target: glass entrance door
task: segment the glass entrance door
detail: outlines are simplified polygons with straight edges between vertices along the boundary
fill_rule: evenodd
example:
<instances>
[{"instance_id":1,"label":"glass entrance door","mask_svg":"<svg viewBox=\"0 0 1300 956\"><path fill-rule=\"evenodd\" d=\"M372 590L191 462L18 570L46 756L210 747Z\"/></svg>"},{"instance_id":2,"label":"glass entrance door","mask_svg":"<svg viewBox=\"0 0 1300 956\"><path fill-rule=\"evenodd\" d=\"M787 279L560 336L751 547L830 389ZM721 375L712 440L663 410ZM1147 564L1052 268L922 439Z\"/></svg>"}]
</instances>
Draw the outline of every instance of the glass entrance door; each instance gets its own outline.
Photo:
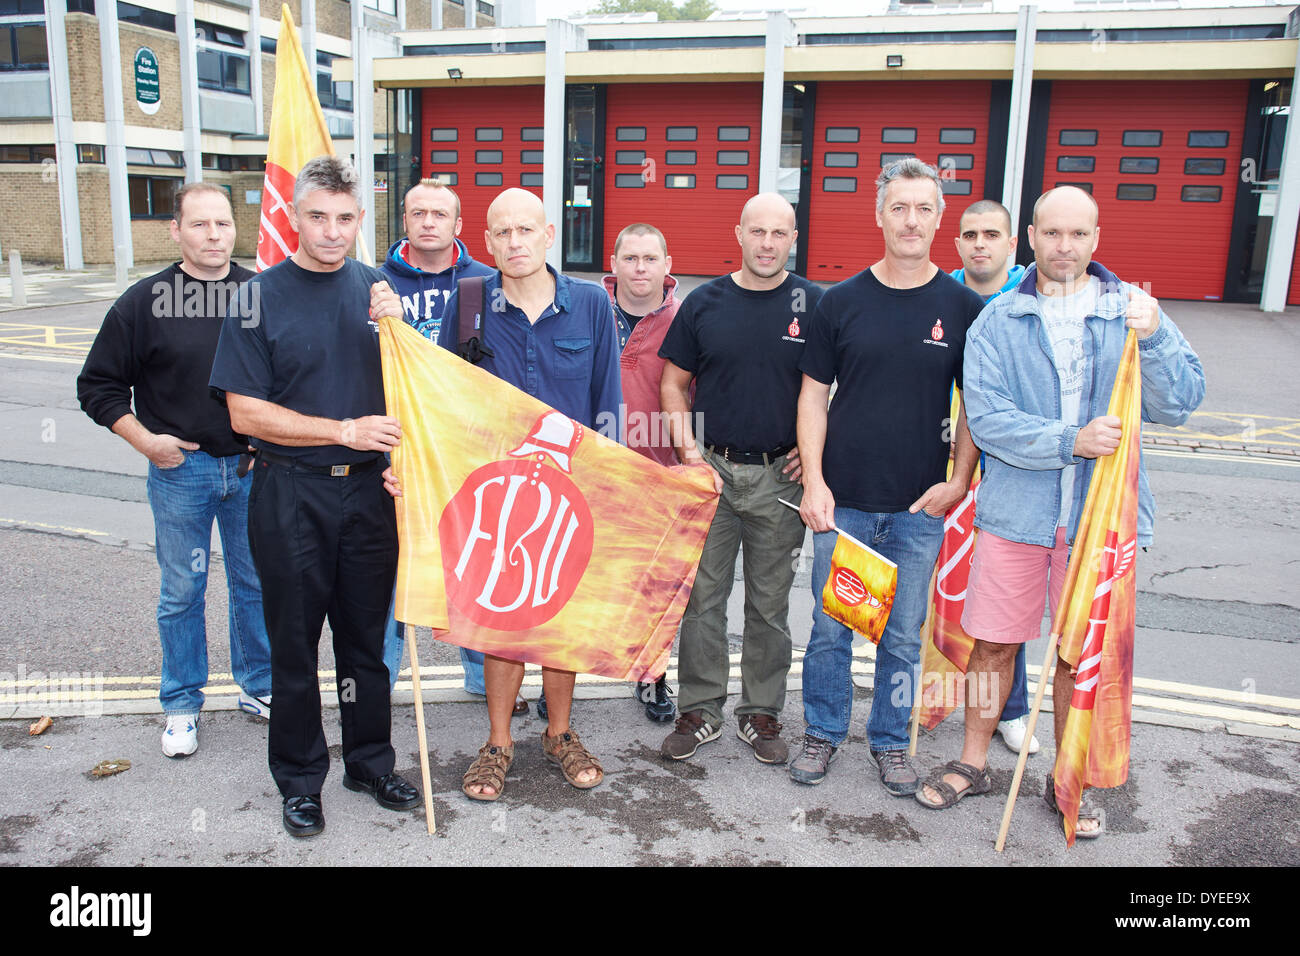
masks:
<instances>
[{"instance_id":1,"label":"glass entrance door","mask_svg":"<svg viewBox=\"0 0 1300 956\"><path fill-rule=\"evenodd\" d=\"M563 268L581 271L603 271L601 246L603 183L601 147L604 135L603 87L591 85L569 85L566 92L565 129L565 164L563 210Z\"/></svg>"},{"instance_id":2,"label":"glass entrance door","mask_svg":"<svg viewBox=\"0 0 1300 956\"><path fill-rule=\"evenodd\" d=\"M1261 300L1264 276L1280 174L1283 143L1289 118L1292 82L1288 80L1257 81L1252 85L1245 136L1241 173L1243 185L1234 222L1232 250L1229 257L1225 294L1228 301L1257 303Z\"/></svg>"}]
</instances>

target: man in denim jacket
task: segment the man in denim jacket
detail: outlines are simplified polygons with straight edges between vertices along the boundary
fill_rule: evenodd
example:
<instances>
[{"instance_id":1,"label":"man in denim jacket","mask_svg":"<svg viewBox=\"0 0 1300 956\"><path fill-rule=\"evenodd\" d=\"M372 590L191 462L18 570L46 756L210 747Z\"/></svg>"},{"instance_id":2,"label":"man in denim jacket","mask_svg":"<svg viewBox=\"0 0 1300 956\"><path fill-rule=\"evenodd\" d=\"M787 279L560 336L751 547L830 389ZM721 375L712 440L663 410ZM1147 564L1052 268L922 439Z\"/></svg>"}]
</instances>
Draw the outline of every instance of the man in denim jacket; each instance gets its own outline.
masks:
<instances>
[{"instance_id":1,"label":"man in denim jacket","mask_svg":"<svg viewBox=\"0 0 1300 956\"><path fill-rule=\"evenodd\" d=\"M1053 611L1059 599L1071 544L1084 503L1094 461L1117 450L1121 437L1120 420L1106 413L1129 327L1139 336L1143 420L1180 426L1203 400L1205 384L1200 360L1156 301L1091 260L1099 242L1098 207L1091 195L1075 187L1057 187L1036 202L1028 237L1037 261L1017 288L990 301L968 334L964 363L965 399L970 430L987 463L976 507L977 540L962 626L976 641L968 669L978 685L993 688L999 700L968 700L962 759L937 770L916 800L937 810L954 804L967 794L988 791L986 751L1011 682L1011 666L1020 644L1039 636L1045 589ZM1056 740L1059 748L1075 677L1065 661L1058 661L1053 690ZM1139 469L1138 544L1151 544L1154 506L1144 469ZM1078 837L1099 837L1105 822L1099 811L1080 808Z\"/></svg>"}]
</instances>

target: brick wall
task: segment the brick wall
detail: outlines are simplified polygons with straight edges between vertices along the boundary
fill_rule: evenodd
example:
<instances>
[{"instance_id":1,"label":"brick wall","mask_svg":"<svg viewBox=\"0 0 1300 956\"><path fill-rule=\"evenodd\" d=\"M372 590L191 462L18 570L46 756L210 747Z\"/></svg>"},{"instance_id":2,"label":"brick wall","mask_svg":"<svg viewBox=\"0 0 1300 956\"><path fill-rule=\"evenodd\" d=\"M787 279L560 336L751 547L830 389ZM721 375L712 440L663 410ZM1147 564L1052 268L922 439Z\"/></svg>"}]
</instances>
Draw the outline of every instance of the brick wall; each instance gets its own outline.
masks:
<instances>
[{"instance_id":1,"label":"brick wall","mask_svg":"<svg viewBox=\"0 0 1300 956\"><path fill-rule=\"evenodd\" d=\"M62 263L63 254L57 181L50 176L50 170L37 164L8 164L0 170L0 247L7 259L8 251L16 249L21 253L25 267L28 263Z\"/></svg>"},{"instance_id":2,"label":"brick wall","mask_svg":"<svg viewBox=\"0 0 1300 956\"><path fill-rule=\"evenodd\" d=\"M301 0L282 0L278 2L272 1L261 3L261 16L279 22L281 2L286 3L289 9L295 25L301 26Z\"/></svg>"},{"instance_id":3,"label":"brick wall","mask_svg":"<svg viewBox=\"0 0 1300 956\"><path fill-rule=\"evenodd\" d=\"M234 211L237 236L234 257L249 269L255 268L255 259L260 220L260 204L250 205L245 202L246 193L251 190L261 191L265 174L259 172L232 172L224 175L231 190L231 198Z\"/></svg>"},{"instance_id":4,"label":"brick wall","mask_svg":"<svg viewBox=\"0 0 1300 956\"><path fill-rule=\"evenodd\" d=\"M431 22L431 0L407 0L406 7L406 19L405 30L429 30Z\"/></svg>"},{"instance_id":5,"label":"brick wall","mask_svg":"<svg viewBox=\"0 0 1300 956\"><path fill-rule=\"evenodd\" d=\"M344 0L316 0L317 32L339 37L351 38L351 11L350 4Z\"/></svg>"},{"instance_id":6,"label":"brick wall","mask_svg":"<svg viewBox=\"0 0 1300 956\"><path fill-rule=\"evenodd\" d=\"M182 125L179 43L175 36L160 31L128 24L119 25L125 123L129 126L137 126L167 129L180 129ZM148 46L154 53L159 63L160 97L159 110L153 115L145 114L136 102L135 91L134 57L138 48ZM104 118L101 109L100 122Z\"/></svg>"},{"instance_id":7,"label":"brick wall","mask_svg":"<svg viewBox=\"0 0 1300 956\"><path fill-rule=\"evenodd\" d=\"M262 64L263 99L263 128L269 135L270 123L275 84L277 58L274 54L263 53L261 60Z\"/></svg>"},{"instance_id":8,"label":"brick wall","mask_svg":"<svg viewBox=\"0 0 1300 956\"><path fill-rule=\"evenodd\" d=\"M81 164L77 169L83 257L87 264L98 264L114 262L112 243L113 236L108 172L106 166ZM135 253L138 260L140 254L138 248Z\"/></svg>"},{"instance_id":9,"label":"brick wall","mask_svg":"<svg viewBox=\"0 0 1300 956\"><path fill-rule=\"evenodd\" d=\"M70 87L74 93L71 104L73 120L103 123L105 119L98 21L94 16L78 13L69 13L65 20L69 69Z\"/></svg>"}]
</instances>

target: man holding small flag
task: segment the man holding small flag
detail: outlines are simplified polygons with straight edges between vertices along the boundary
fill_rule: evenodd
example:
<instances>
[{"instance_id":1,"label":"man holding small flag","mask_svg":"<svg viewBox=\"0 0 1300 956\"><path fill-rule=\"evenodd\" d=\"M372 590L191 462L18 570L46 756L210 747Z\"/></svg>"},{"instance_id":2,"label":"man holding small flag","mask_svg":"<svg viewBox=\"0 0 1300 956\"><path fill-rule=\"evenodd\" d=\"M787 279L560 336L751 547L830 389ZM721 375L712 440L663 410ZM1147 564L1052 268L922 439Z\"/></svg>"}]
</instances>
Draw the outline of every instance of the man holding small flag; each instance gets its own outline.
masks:
<instances>
[{"instance_id":1,"label":"man holding small flag","mask_svg":"<svg viewBox=\"0 0 1300 956\"><path fill-rule=\"evenodd\" d=\"M1130 328L1136 336L1141 368L1141 418L1162 424L1181 425L1203 398L1205 383L1199 359L1156 301L1091 260L1099 242L1098 205L1090 194L1075 187L1057 187L1037 200L1028 237L1036 259L1018 288L993 300L970 332L965 361L967 414L975 441L985 451L987 468L976 505L977 538L962 626L976 641L968 672L999 692L999 700L967 701L963 757L938 770L916 799L937 810L989 789L986 756L1020 645L1039 636L1045 593L1055 617L1080 621L1098 644L1109 616L1108 657L1091 738L1094 746L1063 747L1068 715L1082 690L1091 709L1100 649L1094 646L1080 662L1082 632L1062 644L1053 687L1057 764L1044 797L1053 810L1060 804L1068 836L1092 838L1101 835L1105 816L1080 804L1083 786L1118 786L1127 776L1132 633L1132 564L1136 547L1151 544L1153 501L1137 455L1138 430L1108 411ZM1095 565L1090 576L1066 568L1075 539L1090 546L1095 519L1113 522L1111 547L1078 556ZM1131 486L1123 474L1105 475L1109 487L1089 490L1095 463L1118 452L1133 458ZM1128 582L1090 626L1088 609L1127 573ZM1112 513L1101 515L1092 498L1113 504ZM1064 776L1073 780L1072 794L1061 790ZM1076 686L1076 666L1090 672ZM1081 518L1090 525L1086 543Z\"/></svg>"}]
</instances>

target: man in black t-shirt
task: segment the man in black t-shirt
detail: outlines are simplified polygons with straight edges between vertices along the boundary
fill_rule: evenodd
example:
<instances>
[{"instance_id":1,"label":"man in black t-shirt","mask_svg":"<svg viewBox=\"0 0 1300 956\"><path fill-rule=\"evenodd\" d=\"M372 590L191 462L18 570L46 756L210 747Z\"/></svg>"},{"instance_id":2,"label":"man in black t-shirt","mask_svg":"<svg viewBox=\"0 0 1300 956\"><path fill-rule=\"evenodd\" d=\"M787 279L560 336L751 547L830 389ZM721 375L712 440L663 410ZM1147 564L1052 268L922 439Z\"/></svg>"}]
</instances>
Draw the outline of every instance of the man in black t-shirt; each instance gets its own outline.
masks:
<instances>
[{"instance_id":1,"label":"man in black t-shirt","mask_svg":"<svg viewBox=\"0 0 1300 956\"><path fill-rule=\"evenodd\" d=\"M271 663L259 582L249 550L247 520L250 478L235 474L246 443L233 432L225 410L206 386L227 305L253 273L230 261L236 235L232 209L225 190L211 184L191 183L177 191L170 231L181 252L181 261L137 283L116 301L104 319L77 382L80 405L93 420L119 435L149 460L147 492L155 523L155 551L162 576L157 618L162 651L160 701L166 719L161 748L167 757L182 758L197 751L199 714L208 677L205 598L213 520L219 525L227 580L231 668L239 689L239 708L262 718L270 717Z\"/></svg>"},{"instance_id":2,"label":"man in black t-shirt","mask_svg":"<svg viewBox=\"0 0 1300 956\"><path fill-rule=\"evenodd\" d=\"M263 586L266 620L271 642L275 709L268 736L269 766L284 799L283 825L292 836L309 836L325 827L320 794L330 764L320 713L317 655L322 626L328 615L334 639L346 788L368 793L389 810L411 809L420 803L417 790L393 772L395 756L390 737L390 680L382 655L385 625L396 574L397 536L394 504L382 484L383 456L400 441L400 423L386 415L375 317L402 318L401 302L378 271L345 256L360 228L359 185L351 165L327 155L305 163L297 179L289 218L300 239L296 253L249 282L249 298L256 309L231 311L223 328L211 375L211 386L225 393L233 427L255 439L258 449L249 509L250 543Z\"/></svg>"},{"instance_id":3,"label":"man in black t-shirt","mask_svg":"<svg viewBox=\"0 0 1300 956\"><path fill-rule=\"evenodd\" d=\"M912 795L920 785L906 754L913 691L919 686L920 628L925 616L929 583L942 539L945 512L965 495L978 455L962 413L956 425L956 455L951 479L946 478L951 434L950 395L954 380L960 388L965 334L982 309L982 298L943 272L928 258L944 206L937 170L912 157L889 165L877 180L877 222L884 234L886 255L868 269L826 291L815 313L801 363L803 381L798 406L798 438L805 486L800 515L814 532L813 595L820 596L829 578L838 529L851 535L898 565L897 591L875 659L875 689L866 734L884 786L892 795ZM803 699L807 727L801 752L790 764L790 776L799 783L818 784L848 732L853 693L850 672L853 632L827 616L815 599L812 632L803 663ZM827 407L833 382L837 385L834 401Z\"/></svg>"},{"instance_id":4,"label":"man in black t-shirt","mask_svg":"<svg viewBox=\"0 0 1300 956\"><path fill-rule=\"evenodd\" d=\"M699 287L683 302L658 354L667 360L661 380L660 407L668 416L676 452L682 463L705 462L713 469L721 498L704 547L690 600L682 620L679 650L679 719L660 749L665 756L680 760L693 756L698 746L720 737L729 671L726 608L733 582L736 555L743 541L745 600L741 701L737 704L738 736L752 747L759 762L783 764L789 755L778 720L783 708L792 646L787 622L789 593L805 531L795 511L783 504L799 502L795 417L807 320L822 293L820 287L785 270L796 232L793 207L777 194L761 194L747 201L735 232L742 251L742 268ZM692 433L691 421L701 422L702 435ZM696 386L693 407L689 396L692 380Z\"/></svg>"}]
</instances>

